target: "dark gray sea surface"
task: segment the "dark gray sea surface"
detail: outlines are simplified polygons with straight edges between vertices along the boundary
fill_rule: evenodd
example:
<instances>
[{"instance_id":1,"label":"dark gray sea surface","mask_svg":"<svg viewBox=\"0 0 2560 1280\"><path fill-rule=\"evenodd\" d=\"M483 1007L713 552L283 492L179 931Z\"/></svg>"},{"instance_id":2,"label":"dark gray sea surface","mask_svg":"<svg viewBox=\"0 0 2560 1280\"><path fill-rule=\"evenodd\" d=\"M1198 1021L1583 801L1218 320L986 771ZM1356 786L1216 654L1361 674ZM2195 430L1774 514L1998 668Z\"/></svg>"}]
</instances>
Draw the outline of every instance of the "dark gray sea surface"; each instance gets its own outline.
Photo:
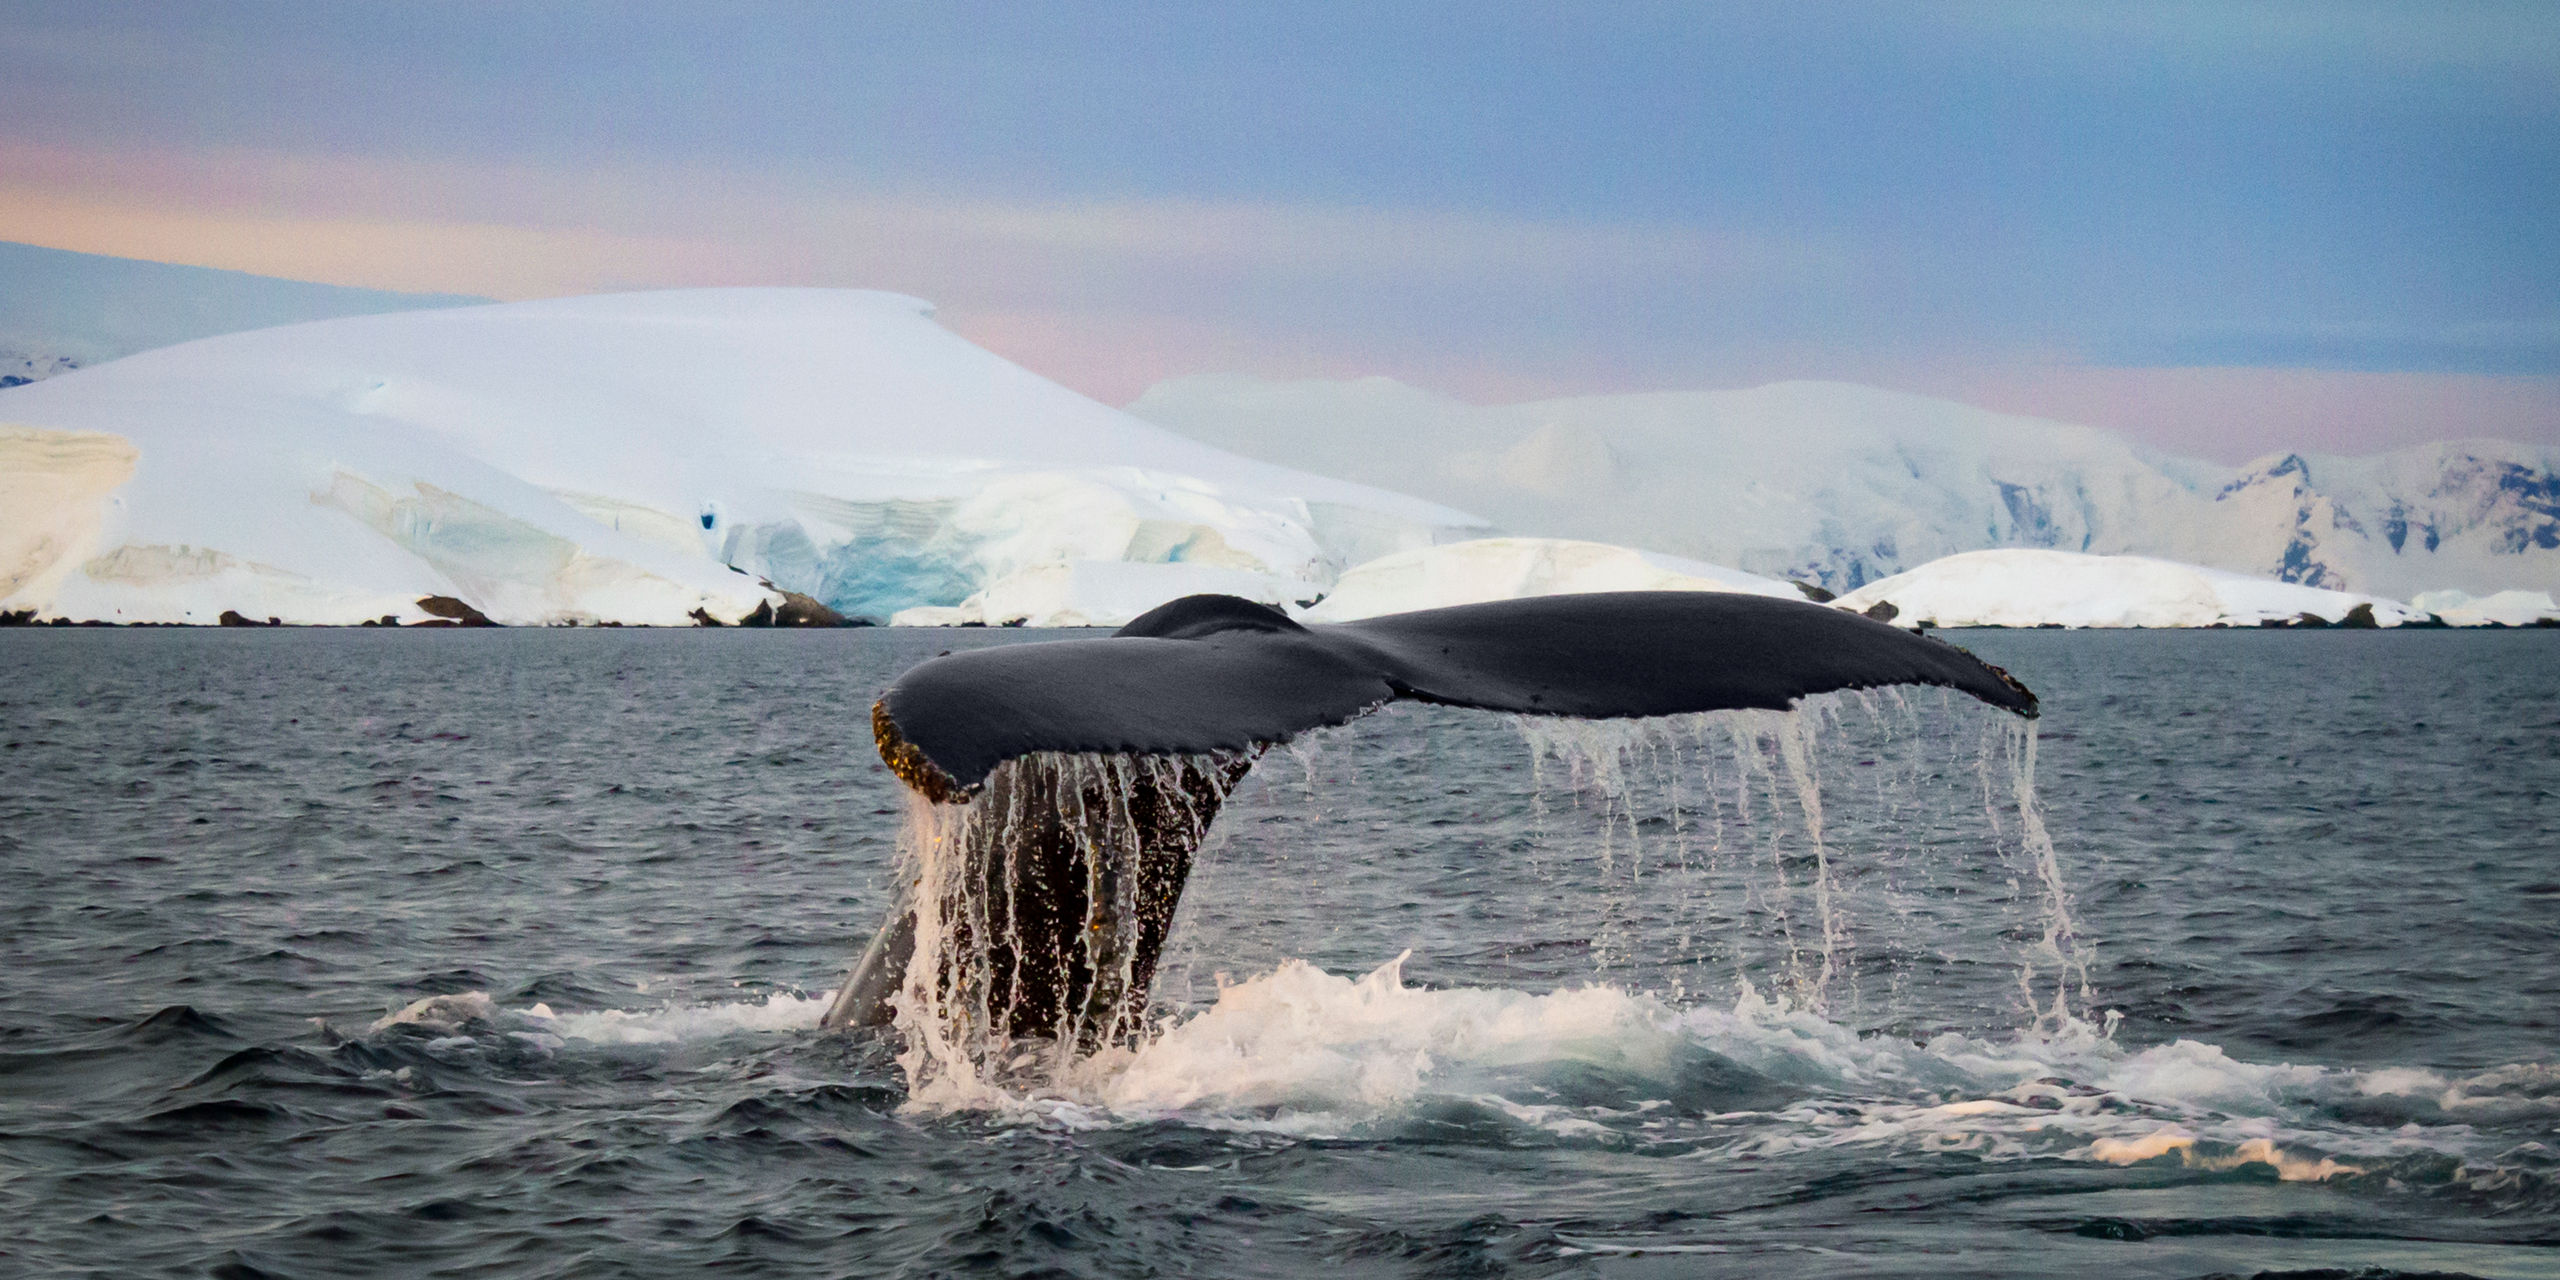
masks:
<instances>
[{"instance_id":1,"label":"dark gray sea surface","mask_svg":"<svg viewBox=\"0 0 2560 1280\"><path fill-rule=\"evenodd\" d=\"M900 1061L901 1036L816 1031L825 998L890 903L906 802L871 750L868 705L895 672L940 649L1038 639L1019 632L0 631L0 1275L2066 1275L2175 1276L2322 1269L2560 1277L2560 633L1955 633L2044 696L2039 734L1934 691L1827 698L1801 712L1590 726L1401 707L1265 757L1219 822L1168 955L1160 1035L1080 1065L963 1088Z\"/></svg>"}]
</instances>

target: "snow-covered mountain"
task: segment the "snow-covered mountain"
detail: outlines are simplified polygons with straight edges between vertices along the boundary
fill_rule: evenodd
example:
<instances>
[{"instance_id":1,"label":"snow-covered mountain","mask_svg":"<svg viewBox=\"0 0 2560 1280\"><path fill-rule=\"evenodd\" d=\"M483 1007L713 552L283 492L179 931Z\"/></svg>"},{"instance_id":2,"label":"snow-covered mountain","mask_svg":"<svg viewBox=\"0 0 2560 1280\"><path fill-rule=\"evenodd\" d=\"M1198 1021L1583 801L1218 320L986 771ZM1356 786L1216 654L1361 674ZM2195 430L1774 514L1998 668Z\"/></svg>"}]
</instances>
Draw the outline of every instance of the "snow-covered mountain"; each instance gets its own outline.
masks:
<instances>
[{"instance_id":1,"label":"snow-covered mountain","mask_svg":"<svg viewBox=\"0 0 2560 1280\"><path fill-rule=\"evenodd\" d=\"M445 596L501 622L736 620L778 600L758 579L870 618L992 594L1038 597L1041 584L1099 562L1137 607L1203 588L1292 603L1321 596L1344 566L1481 528L1472 516L1413 498L1232 456L1084 398L967 343L931 322L929 305L896 295L840 290L731 289L591 297L347 318L206 338L0 391L0 608L78 619L211 622L222 612L312 623L424 617L422 600Z\"/></svg>"},{"instance_id":2,"label":"snow-covered mountain","mask_svg":"<svg viewBox=\"0 0 2560 1280\"><path fill-rule=\"evenodd\" d=\"M1836 383L1477 408L1397 384L1195 379L1155 388L1135 407L1190 436L1087 400L953 336L913 298L833 289L682 291L366 315L205 338L0 390L0 612L78 619L209 622L222 615L333 623L482 614L506 623L739 621L804 594L851 615L919 622L1111 624L1189 591L1225 591L1342 618L1468 599L1635 587L1791 592L1780 577L1851 589L1951 554L1998 546L2153 556L2291 584L2393 597L2449 589L2483 620L2530 617L2560 579L2560 483L2551 451L2473 441L2356 460L2286 455L2237 470L2147 453L2105 432ZM2011 564L1989 575L1937 566L1927 589L2027 591L2050 621L2052 584ZM1582 538L1481 538L1492 526L1437 498L1483 510L1511 530ZM1973 607L1949 595L1944 625Z\"/></svg>"},{"instance_id":3,"label":"snow-covered mountain","mask_svg":"<svg viewBox=\"0 0 2560 1280\"><path fill-rule=\"evenodd\" d=\"M141 351L220 334L328 318L475 304L488 300L455 295L388 292L272 278L247 273L80 253L0 241L0 387L13 386Z\"/></svg>"},{"instance_id":4,"label":"snow-covered mountain","mask_svg":"<svg viewBox=\"0 0 2560 1280\"><path fill-rule=\"evenodd\" d=\"M2163 557L2283 581L2397 597L2448 587L2476 593L2560 587L2560 449L2484 440L2436 444L2363 459L2289 453L2236 468L2152 453L2102 429L1992 412L1945 400L1843 384L1796 382L1743 390L1588 397L1481 407L1384 379L1288 382L1219 375L1158 384L1129 407L1135 414L1226 450L1427 497L1483 514L1506 532L1613 542L1847 590L1957 552L2010 546Z\"/></svg>"}]
</instances>

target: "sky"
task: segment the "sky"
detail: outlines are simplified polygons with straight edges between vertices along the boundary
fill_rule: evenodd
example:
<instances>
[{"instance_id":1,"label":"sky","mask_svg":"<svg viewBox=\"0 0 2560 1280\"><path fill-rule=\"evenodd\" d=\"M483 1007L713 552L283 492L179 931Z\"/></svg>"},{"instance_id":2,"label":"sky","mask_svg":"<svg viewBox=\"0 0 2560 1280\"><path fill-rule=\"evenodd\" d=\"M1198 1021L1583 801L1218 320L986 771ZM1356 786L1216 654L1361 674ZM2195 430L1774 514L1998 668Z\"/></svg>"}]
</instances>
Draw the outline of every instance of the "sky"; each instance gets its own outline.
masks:
<instances>
[{"instance_id":1,"label":"sky","mask_svg":"<svg viewBox=\"0 0 2560 1280\"><path fill-rule=\"evenodd\" d=\"M952 329L1110 403L1186 373L1392 377L1480 402L1836 377L2116 428L2160 448L2236 461L2274 448L2354 452L2464 435L2560 444L2560 4L1896 4L896 3L68 3L18 2L0 9L0 239L346 284L520 298L631 288L771 284L888 288L933 300Z\"/></svg>"}]
</instances>

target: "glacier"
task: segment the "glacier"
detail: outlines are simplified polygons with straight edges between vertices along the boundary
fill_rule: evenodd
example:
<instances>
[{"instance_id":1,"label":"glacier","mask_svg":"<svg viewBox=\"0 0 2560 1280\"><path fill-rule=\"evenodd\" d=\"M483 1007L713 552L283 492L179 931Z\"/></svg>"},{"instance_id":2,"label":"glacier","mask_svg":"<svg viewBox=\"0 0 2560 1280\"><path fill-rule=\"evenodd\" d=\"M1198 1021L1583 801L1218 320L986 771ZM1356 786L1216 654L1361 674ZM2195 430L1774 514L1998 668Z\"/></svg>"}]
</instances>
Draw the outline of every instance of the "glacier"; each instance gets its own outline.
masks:
<instances>
[{"instance_id":1,"label":"glacier","mask_svg":"<svg viewBox=\"0 0 2560 1280\"><path fill-rule=\"evenodd\" d=\"M0 612L115 622L212 622L222 612L301 623L421 622L441 595L505 624L738 622L798 591L846 614L877 619L977 602L978 621L1015 622L1058 602L1053 582L1092 579L1113 598L1083 609L1090 623L1207 584L1281 605L1317 600L1346 566L1482 531L1483 520L1444 505L1238 457L1146 423L1023 370L939 327L927 303L894 294L828 289L711 289L570 298L333 319L198 339L0 391Z\"/></svg>"},{"instance_id":2,"label":"glacier","mask_svg":"<svg viewBox=\"0 0 2560 1280\"><path fill-rule=\"evenodd\" d=\"M1592 396L1483 407L1386 379L1288 381L1221 375L1178 379L1152 387L1128 407L1140 416L1231 451L1415 494L1482 514L1502 531L1601 541L1702 560L1846 592L1948 555L2003 546L2151 556L2303 585L2404 598L2427 589L2560 591L2560 449L2493 440L2448 441L2365 458L2283 453L2237 467L2152 452L2099 428L1995 412L1941 399L1839 383L1789 382L1749 389Z\"/></svg>"}]
</instances>

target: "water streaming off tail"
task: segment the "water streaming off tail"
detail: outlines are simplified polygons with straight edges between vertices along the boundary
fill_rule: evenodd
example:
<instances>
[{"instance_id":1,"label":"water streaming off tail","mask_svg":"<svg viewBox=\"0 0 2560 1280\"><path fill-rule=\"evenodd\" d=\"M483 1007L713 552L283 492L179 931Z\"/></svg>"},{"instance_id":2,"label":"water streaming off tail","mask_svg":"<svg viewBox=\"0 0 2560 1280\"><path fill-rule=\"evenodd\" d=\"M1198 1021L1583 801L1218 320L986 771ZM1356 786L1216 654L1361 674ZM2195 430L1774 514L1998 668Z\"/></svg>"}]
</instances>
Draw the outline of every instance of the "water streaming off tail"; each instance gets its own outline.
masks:
<instances>
[{"instance_id":1,"label":"water streaming off tail","mask_svg":"<svg viewBox=\"0 0 2560 1280\"><path fill-rule=\"evenodd\" d=\"M1196 848L1248 761L1240 756L1039 753L1001 764L968 804L938 805L908 796L903 870L915 915L914 950L897 1003L905 1070L921 1101L964 1105L1057 1075L1076 1055L1138 1035L1146 1025L1150 981Z\"/></svg>"},{"instance_id":2,"label":"water streaming off tail","mask_svg":"<svg viewBox=\"0 0 2560 1280\"><path fill-rule=\"evenodd\" d=\"M1273 753L1235 795L1196 868L1158 996L1173 1005L1213 998L1220 983L1302 957L1334 971L1361 972L1411 946L1410 975L1429 984L1532 989L1597 981L1686 1003L1779 996L1853 1028L1909 1034L2051 1028L2089 1013L2087 945L2073 919L2060 862L2035 801L2035 725L1938 690L1885 690L1811 698L1793 712L1742 711L1612 722L1523 716L1511 721L1405 705Z\"/></svg>"},{"instance_id":3,"label":"water streaming off tail","mask_svg":"<svg viewBox=\"0 0 2560 1280\"><path fill-rule=\"evenodd\" d=\"M2087 1011L2086 956L2035 801L2033 725L1936 692L1883 691L1812 699L1796 712L1734 712L1628 721L1499 718L1406 705L1270 753L1242 786L1244 758L1042 755L1007 764L967 806L911 805L906 854L918 912L917 949L899 1005L907 1072L920 1104L961 1106L1069 1086L1075 1053L1129 1040L1211 1003L1225 985L1302 958L1332 972L1364 972L1410 948L1409 976L1426 984L1535 991L1598 983L1683 1004L1777 997L1852 1029L1912 1034L2057 1026ZM1017 1038L1030 1005L1055 1018L1055 1037ZM1061 955L1041 939L1076 938Z\"/></svg>"},{"instance_id":4,"label":"water streaming off tail","mask_svg":"<svg viewBox=\"0 0 2560 1280\"><path fill-rule=\"evenodd\" d=\"M1584 883L1557 895L1591 899L1594 971L1681 997L1759 990L1847 1024L1901 1029L2004 1022L2053 1029L2086 1011L2088 961L2034 793L2035 723L1984 710L1948 694L1894 690L1814 698L1794 712L1739 711L1618 723L1524 718L1515 722L1535 761L1542 810L1567 847L1586 851L1577 869ZM1979 989L1982 975L1997 975L2006 997Z\"/></svg>"}]
</instances>

